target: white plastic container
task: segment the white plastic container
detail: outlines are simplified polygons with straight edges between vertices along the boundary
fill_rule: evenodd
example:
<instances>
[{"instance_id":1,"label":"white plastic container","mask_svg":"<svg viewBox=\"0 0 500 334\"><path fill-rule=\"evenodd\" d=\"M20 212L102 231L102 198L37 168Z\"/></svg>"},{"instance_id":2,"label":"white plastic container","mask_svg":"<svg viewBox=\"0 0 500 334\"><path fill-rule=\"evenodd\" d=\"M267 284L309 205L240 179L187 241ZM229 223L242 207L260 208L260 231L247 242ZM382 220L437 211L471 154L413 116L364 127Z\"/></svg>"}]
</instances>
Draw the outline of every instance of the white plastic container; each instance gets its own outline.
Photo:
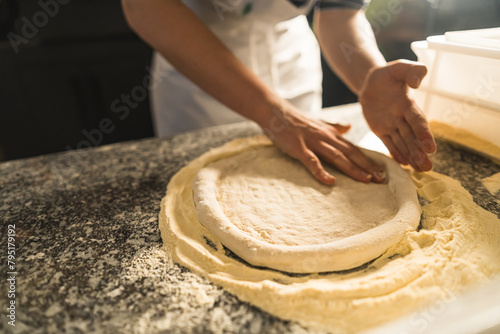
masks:
<instances>
[{"instance_id":1,"label":"white plastic container","mask_svg":"<svg viewBox=\"0 0 500 334\"><path fill-rule=\"evenodd\" d=\"M426 41L413 42L411 46L420 61L428 67L428 73L422 82L420 88L415 91L415 98L429 120L436 120L468 131L500 147L500 28L450 32L444 35L428 37Z\"/></svg>"}]
</instances>

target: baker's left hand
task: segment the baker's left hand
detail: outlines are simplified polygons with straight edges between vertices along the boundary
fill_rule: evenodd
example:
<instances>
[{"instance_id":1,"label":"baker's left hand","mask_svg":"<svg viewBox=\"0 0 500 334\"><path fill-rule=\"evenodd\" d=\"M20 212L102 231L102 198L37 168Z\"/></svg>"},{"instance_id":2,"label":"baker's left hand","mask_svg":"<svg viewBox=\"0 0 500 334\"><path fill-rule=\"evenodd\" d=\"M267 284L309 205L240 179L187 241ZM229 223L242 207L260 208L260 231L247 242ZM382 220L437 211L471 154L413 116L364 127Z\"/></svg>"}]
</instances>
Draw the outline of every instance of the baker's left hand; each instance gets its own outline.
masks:
<instances>
[{"instance_id":1,"label":"baker's left hand","mask_svg":"<svg viewBox=\"0 0 500 334\"><path fill-rule=\"evenodd\" d=\"M423 113L412 98L409 88L418 88L427 71L426 67L420 63L404 60L392 61L384 66L373 68L368 75L359 94L359 100L362 106L365 118L372 130L385 144L395 160L403 164L409 164L418 171L429 171L432 167L432 163L427 155L436 151L436 145L427 121Z\"/></svg>"}]
</instances>

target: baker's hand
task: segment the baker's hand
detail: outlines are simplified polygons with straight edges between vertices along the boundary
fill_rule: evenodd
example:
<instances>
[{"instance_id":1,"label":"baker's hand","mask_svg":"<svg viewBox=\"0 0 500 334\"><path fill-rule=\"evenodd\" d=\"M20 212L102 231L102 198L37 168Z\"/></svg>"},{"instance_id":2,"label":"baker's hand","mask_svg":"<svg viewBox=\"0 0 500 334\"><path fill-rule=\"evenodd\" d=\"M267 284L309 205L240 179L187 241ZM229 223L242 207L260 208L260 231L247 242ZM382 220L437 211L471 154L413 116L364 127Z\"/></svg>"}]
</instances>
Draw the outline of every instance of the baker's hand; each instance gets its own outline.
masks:
<instances>
[{"instance_id":1,"label":"baker's hand","mask_svg":"<svg viewBox=\"0 0 500 334\"><path fill-rule=\"evenodd\" d=\"M432 167L432 163L427 155L436 151L436 145L428 124L424 115L410 95L409 87L417 89L427 72L426 67L419 63L403 60L397 60L389 63L385 66L375 68L370 71L359 94L359 100L363 108L364 115L373 132L384 142L394 159L403 164L409 164L418 171L429 171Z\"/></svg>"},{"instance_id":2,"label":"baker's hand","mask_svg":"<svg viewBox=\"0 0 500 334\"><path fill-rule=\"evenodd\" d=\"M325 170L319 158L334 166L354 179L364 182L383 182L385 178L383 169L363 154L360 149L344 138L342 134L349 130L351 126L334 125L310 118L300 113L291 106L286 106L282 108L276 108L264 124L260 124L264 131L275 144L286 153L302 162L315 178L326 185L335 183L335 177Z\"/></svg>"}]
</instances>

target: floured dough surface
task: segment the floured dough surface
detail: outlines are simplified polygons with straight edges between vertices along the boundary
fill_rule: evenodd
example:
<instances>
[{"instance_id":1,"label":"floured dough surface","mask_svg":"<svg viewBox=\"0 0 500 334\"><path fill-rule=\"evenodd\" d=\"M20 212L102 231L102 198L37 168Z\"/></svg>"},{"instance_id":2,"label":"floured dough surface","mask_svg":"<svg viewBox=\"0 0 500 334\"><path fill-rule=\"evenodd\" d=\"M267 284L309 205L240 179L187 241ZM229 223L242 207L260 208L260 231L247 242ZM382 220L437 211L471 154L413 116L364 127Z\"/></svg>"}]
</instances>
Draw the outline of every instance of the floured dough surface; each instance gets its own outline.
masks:
<instances>
[{"instance_id":1,"label":"floured dough surface","mask_svg":"<svg viewBox=\"0 0 500 334\"><path fill-rule=\"evenodd\" d=\"M313 245L326 243L362 233L380 225L394 217L397 211L394 195L386 184L365 183L357 182L341 173L335 171L336 182L334 187L320 184L296 161L286 157L274 147L268 147L255 151L245 152L234 157L212 163L207 168L219 170L220 174L215 186L217 200L227 218L249 236L277 245Z\"/></svg>"},{"instance_id":2,"label":"floured dough surface","mask_svg":"<svg viewBox=\"0 0 500 334\"><path fill-rule=\"evenodd\" d=\"M165 249L176 262L205 277L237 296L240 300L248 302L274 315L312 327L335 333L357 333L361 331L408 314L434 302L446 303L466 288L484 282L500 271L500 221L497 216L479 207L468 192L455 180L435 172L423 173L413 172L411 176L420 196L428 202L422 208L421 228L415 231L407 231L399 242L391 247L372 263L355 270L317 274L291 275L283 272L250 266L228 254L226 249L214 235L199 222L194 204L192 183L198 172L212 161L210 151L180 170L170 181L166 195L162 201L159 222ZM233 149L241 152L264 145L262 140L241 139L230 144ZM416 326L422 322L429 313L417 313Z\"/></svg>"},{"instance_id":3,"label":"floured dough surface","mask_svg":"<svg viewBox=\"0 0 500 334\"><path fill-rule=\"evenodd\" d=\"M370 151L365 152L386 168L388 183L380 184L358 182L334 169L329 170L336 178L335 186L323 185L313 178L300 162L290 158L274 146L263 146L235 154L212 162L199 171L193 184L195 204L199 221L226 246L243 259L251 264L290 272L305 273L350 269L363 264L379 256L389 247L400 240L405 232L418 226L421 211L416 194L416 190L407 172L386 156ZM216 159L217 153L211 152Z\"/></svg>"}]
</instances>

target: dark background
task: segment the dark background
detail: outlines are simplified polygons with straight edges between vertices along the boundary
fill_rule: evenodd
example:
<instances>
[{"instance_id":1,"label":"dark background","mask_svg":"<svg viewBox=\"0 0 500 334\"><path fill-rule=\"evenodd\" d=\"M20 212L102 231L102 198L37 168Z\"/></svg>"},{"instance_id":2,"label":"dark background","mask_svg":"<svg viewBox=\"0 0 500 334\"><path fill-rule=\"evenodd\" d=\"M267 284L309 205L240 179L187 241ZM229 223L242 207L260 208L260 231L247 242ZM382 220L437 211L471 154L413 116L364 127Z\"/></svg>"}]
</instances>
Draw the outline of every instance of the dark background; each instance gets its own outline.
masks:
<instances>
[{"instance_id":1,"label":"dark background","mask_svg":"<svg viewBox=\"0 0 500 334\"><path fill-rule=\"evenodd\" d=\"M147 98L129 108L129 114L114 113L113 102L143 88L152 54L151 49L129 29L123 17L119 0L0 0L0 161L20 158L55 152L153 136L152 122ZM373 25L380 48L388 60L401 58L416 59L409 46L412 41L425 39L429 35L441 34L447 31L500 26L500 0L372 0L366 14ZM332 106L356 101L356 97L324 66L324 106ZM398 7L397 13L387 15L387 7ZM27 22L38 23L29 29ZM91 131L103 128L100 135Z\"/></svg>"}]
</instances>

